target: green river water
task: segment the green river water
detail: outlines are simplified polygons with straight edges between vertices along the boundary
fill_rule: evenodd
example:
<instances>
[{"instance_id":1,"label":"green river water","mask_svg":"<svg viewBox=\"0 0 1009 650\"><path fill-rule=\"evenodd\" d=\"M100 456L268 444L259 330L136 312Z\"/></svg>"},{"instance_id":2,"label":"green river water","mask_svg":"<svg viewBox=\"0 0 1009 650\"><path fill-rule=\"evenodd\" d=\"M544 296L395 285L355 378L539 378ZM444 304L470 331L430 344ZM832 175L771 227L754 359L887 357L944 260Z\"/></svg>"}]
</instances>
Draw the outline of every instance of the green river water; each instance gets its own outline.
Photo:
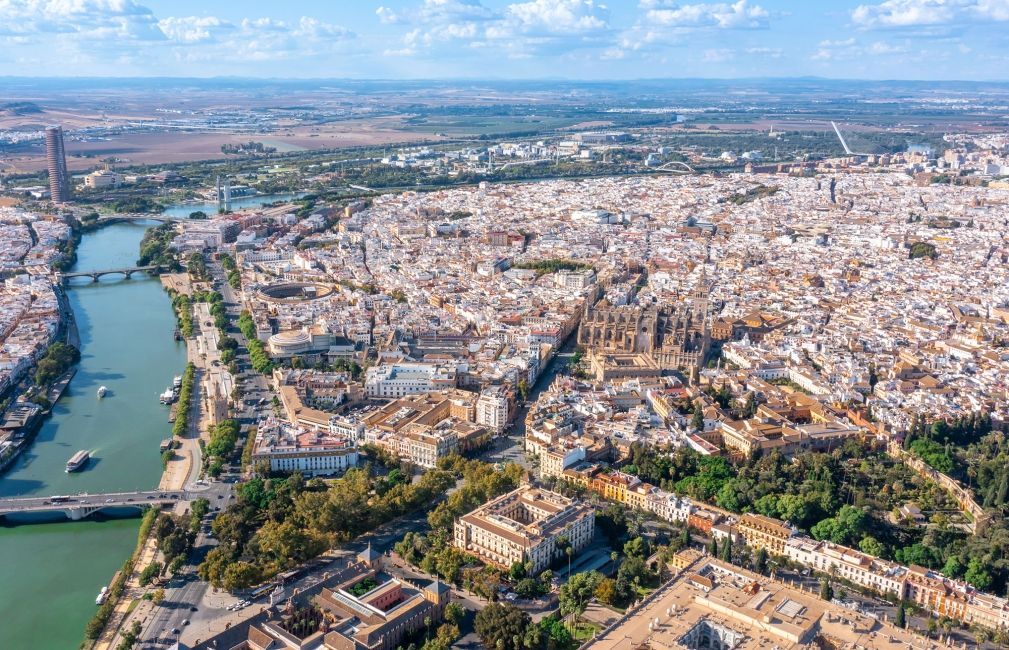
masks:
<instances>
[{"instance_id":1,"label":"green river water","mask_svg":"<svg viewBox=\"0 0 1009 650\"><path fill-rule=\"evenodd\" d=\"M160 481L161 469L158 443L171 435L166 408L158 403L158 396L183 369L186 357L184 344L173 341L174 317L170 303L158 280L139 273L128 281L112 275L93 285L89 279L77 279L67 293L79 327L82 357L78 372L33 443L0 479L0 496L64 494L153 488ZM85 623L95 611L95 596L128 557L136 543L139 518L99 521L63 522L0 526L0 650L73 650L81 642ZM137 260L140 239L151 224L115 224L83 236L74 270L94 270L132 266ZM79 449L90 449L93 457L84 472L65 474L65 462ZM102 384L109 388L106 398L99 401L95 392Z\"/></svg>"}]
</instances>

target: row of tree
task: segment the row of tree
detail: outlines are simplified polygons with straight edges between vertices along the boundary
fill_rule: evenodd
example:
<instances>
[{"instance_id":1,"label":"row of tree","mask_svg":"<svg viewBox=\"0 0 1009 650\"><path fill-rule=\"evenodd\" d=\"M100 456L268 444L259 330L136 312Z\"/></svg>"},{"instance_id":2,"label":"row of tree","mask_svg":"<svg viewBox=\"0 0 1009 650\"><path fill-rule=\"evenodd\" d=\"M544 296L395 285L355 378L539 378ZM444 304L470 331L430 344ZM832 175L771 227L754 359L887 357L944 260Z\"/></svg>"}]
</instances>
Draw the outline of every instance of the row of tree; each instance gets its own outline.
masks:
<instances>
[{"instance_id":1,"label":"row of tree","mask_svg":"<svg viewBox=\"0 0 1009 650\"><path fill-rule=\"evenodd\" d=\"M240 314L237 324L239 329L242 333L246 340L252 366L258 372L269 375L273 368L273 364L268 355L263 344L258 338L255 324L249 311L244 309Z\"/></svg>"}]
</instances>

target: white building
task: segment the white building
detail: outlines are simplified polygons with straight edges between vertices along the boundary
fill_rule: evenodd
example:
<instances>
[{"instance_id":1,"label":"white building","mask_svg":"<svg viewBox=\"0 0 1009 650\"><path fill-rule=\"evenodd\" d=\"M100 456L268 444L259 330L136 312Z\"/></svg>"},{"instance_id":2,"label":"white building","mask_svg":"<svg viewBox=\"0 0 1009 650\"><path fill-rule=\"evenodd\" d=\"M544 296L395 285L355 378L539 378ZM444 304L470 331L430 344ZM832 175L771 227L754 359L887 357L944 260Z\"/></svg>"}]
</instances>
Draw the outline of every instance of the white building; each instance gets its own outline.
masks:
<instances>
[{"instance_id":1,"label":"white building","mask_svg":"<svg viewBox=\"0 0 1009 650\"><path fill-rule=\"evenodd\" d=\"M84 181L85 186L92 189L113 188L125 184L125 178L120 174L107 169L103 169L91 173L85 176Z\"/></svg>"},{"instance_id":2,"label":"white building","mask_svg":"<svg viewBox=\"0 0 1009 650\"><path fill-rule=\"evenodd\" d=\"M294 426L286 422L274 420L268 420L259 426L252 456L253 463L268 462L271 471L290 472L298 471L307 476L339 474L358 464L358 450L353 440L316 429L307 429Z\"/></svg>"},{"instance_id":3,"label":"white building","mask_svg":"<svg viewBox=\"0 0 1009 650\"><path fill-rule=\"evenodd\" d=\"M555 283L557 287L573 290L580 290L590 286L596 281L596 275L593 269L584 269L576 271L560 271L555 274Z\"/></svg>"},{"instance_id":4,"label":"white building","mask_svg":"<svg viewBox=\"0 0 1009 650\"><path fill-rule=\"evenodd\" d=\"M502 387L492 387L482 391L476 403L476 422L498 432L503 431L507 424L509 416L509 407L508 398Z\"/></svg>"},{"instance_id":5,"label":"white building","mask_svg":"<svg viewBox=\"0 0 1009 650\"><path fill-rule=\"evenodd\" d=\"M440 364L403 362L369 368L366 373L365 386L366 395L370 398L397 398L409 395L437 391L456 387L457 377L455 368Z\"/></svg>"},{"instance_id":6,"label":"white building","mask_svg":"<svg viewBox=\"0 0 1009 650\"><path fill-rule=\"evenodd\" d=\"M791 560L802 564L819 572L836 575L840 578L884 594L888 593L900 598L904 596L906 568L902 565L875 557L850 548L825 541L818 541L802 536L795 536L785 542L785 556Z\"/></svg>"},{"instance_id":7,"label":"white building","mask_svg":"<svg viewBox=\"0 0 1009 650\"><path fill-rule=\"evenodd\" d=\"M689 499L678 497L674 494L660 490L655 490L646 496L647 509L663 520L672 522L676 521L681 522L686 522L695 508Z\"/></svg>"},{"instance_id":8,"label":"white building","mask_svg":"<svg viewBox=\"0 0 1009 650\"><path fill-rule=\"evenodd\" d=\"M363 440L365 436L365 427L364 422L357 418L335 415L330 420L330 434L358 442Z\"/></svg>"}]
</instances>

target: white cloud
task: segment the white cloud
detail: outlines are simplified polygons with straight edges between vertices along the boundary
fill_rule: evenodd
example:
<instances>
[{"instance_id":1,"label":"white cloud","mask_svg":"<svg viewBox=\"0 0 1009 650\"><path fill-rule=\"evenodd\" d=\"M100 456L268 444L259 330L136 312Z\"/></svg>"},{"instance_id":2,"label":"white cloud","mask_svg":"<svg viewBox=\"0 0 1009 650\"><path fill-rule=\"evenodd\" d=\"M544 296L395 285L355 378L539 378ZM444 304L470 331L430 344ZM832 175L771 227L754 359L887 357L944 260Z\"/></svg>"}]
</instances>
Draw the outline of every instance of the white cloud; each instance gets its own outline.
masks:
<instances>
[{"instance_id":1,"label":"white cloud","mask_svg":"<svg viewBox=\"0 0 1009 650\"><path fill-rule=\"evenodd\" d=\"M880 41L876 41L869 45L868 50L870 54L877 55L885 55L905 53L909 50L905 45L896 45Z\"/></svg>"},{"instance_id":2,"label":"white cloud","mask_svg":"<svg viewBox=\"0 0 1009 650\"><path fill-rule=\"evenodd\" d=\"M673 5L667 8L665 4L654 4L655 8L647 9L646 19L650 22L667 27L678 28L760 29L768 27L770 12L758 5L750 5L747 0L739 0L733 3Z\"/></svg>"},{"instance_id":3,"label":"white cloud","mask_svg":"<svg viewBox=\"0 0 1009 650\"><path fill-rule=\"evenodd\" d=\"M394 10L384 6L379 6L376 13L381 23L386 24L397 24L403 22L403 18L397 13Z\"/></svg>"},{"instance_id":4,"label":"white cloud","mask_svg":"<svg viewBox=\"0 0 1009 650\"><path fill-rule=\"evenodd\" d=\"M980 18L998 21L1009 21L1009 0L978 0L973 10Z\"/></svg>"},{"instance_id":5,"label":"white cloud","mask_svg":"<svg viewBox=\"0 0 1009 650\"><path fill-rule=\"evenodd\" d=\"M164 39L153 13L150 9L131 0L0 0L0 34L86 34L96 37L111 37L130 40L155 40Z\"/></svg>"},{"instance_id":6,"label":"white cloud","mask_svg":"<svg viewBox=\"0 0 1009 650\"><path fill-rule=\"evenodd\" d=\"M851 13L852 22L858 27L864 29L889 28L893 29L922 27L945 26L956 23L984 21L993 21L1000 22L1009 21L1009 0L886 0L877 4L863 4L856 7Z\"/></svg>"},{"instance_id":7,"label":"white cloud","mask_svg":"<svg viewBox=\"0 0 1009 650\"><path fill-rule=\"evenodd\" d=\"M355 35L343 27L307 16L290 23L269 18L246 18L236 23L216 16L168 16L160 18L149 8L132 0L0 0L0 40L15 37L22 39L19 48L46 51L51 62L70 60L91 65L91 70L101 70L103 65L114 66L116 73L121 73L119 66L130 66L145 74L160 73L173 63L213 62L219 65L241 66L248 61L309 59L338 51Z\"/></svg>"},{"instance_id":8,"label":"white cloud","mask_svg":"<svg viewBox=\"0 0 1009 650\"><path fill-rule=\"evenodd\" d=\"M833 47L846 47L854 45L856 41L853 37L848 39L840 40L826 40L820 41L819 46L828 48Z\"/></svg>"},{"instance_id":9,"label":"white cloud","mask_svg":"<svg viewBox=\"0 0 1009 650\"><path fill-rule=\"evenodd\" d=\"M195 43L208 41L219 29L233 29L233 26L215 17L200 17L190 16L188 17L171 17L159 21L158 26L168 39L185 43Z\"/></svg>"},{"instance_id":10,"label":"white cloud","mask_svg":"<svg viewBox=\"0 0 1009 650\"><path fill-rule=\"evenodd\" d=\"M766 57L774 59L780 59L783 55L783 51L781 48L763 47L750 47L745 49L746 53L752 56L761 57Z\"/></svg>"},{"instance_id":11,"label":"white cloud","mask_svg":"<svg viewBox=\"0 0 1009 650\"><path fill-rule=\"evenodd\" d=\"M460 42L471 50L486 50L492 46L509 58L528 58L534 54L559 53L581 47L608 47L613 43L604 39L609 29L607 7L596 0L531 0L509 4L499 11L492 10L477 0L425 0L420 6L395 13L396 22L409 24L412 28L403 35L403 49L423 53L432 53L439 48L454 47L453 52L458 54ZM379 19L388 23L391 19L390 12L379 11ZM390 48L390 56L398 52L397 48Z\"/></svg>"},{"instance_id":12,"label":"white cloud","mask_svg":"<svg viewBox=\"0 0 1009 650\"><path fill-rule=\"evenodd\" d=\"M951 22L963 3L956 0L887 0L877 5L860 5L851 12L852 21L858 26L864 28L889 27L903 27L937 25Z\"/></svg>"},{"instance_id":13,"label":"white cloud","mask_svg":"<svg viewBox=\"0 0 1009 650\"><path fill-rule=\"evenodd\" d=\"M849 39L827 40L819 41L818 48L812 56L812 60L822 61L851 59L855 57L858 50L855 38L847 38Z\"/></svg>"},{"instance_id":14,"label":"white cloud","mask_svg":"<svg viewBox=\"0 0 1009 650\"><path fill-rule=\"evenodd\" d=\"M704 62L720 63L732 60L736 54L731 49L723 48L717 48L715 49L708 49L704 51L703 58Z\"/></svg>"},{"instance_id":15,"label":"white cloud","mask_svg":"<svg viewBox=\"0 0 1009 650\"><path fill-rule=\"evenodd\" d=\"M506 9L506 13L511 22L521 31L528 31L558 33L581 33L607 29L608 9L592 0L531 0L533 1L509 5Z\"/></svg>"},{"instance_id":16,"label":"white cloud","mask_svg":"<svg viewBox=\"0 0 1009 650\"><path fill-rule=\"evenodd\" d=\"M421 22L449 22L483 20L494 19L497 15L494 11L486 7L478 0L426 0L416 13L417 17Z\"/></svg>"}]
</instances>

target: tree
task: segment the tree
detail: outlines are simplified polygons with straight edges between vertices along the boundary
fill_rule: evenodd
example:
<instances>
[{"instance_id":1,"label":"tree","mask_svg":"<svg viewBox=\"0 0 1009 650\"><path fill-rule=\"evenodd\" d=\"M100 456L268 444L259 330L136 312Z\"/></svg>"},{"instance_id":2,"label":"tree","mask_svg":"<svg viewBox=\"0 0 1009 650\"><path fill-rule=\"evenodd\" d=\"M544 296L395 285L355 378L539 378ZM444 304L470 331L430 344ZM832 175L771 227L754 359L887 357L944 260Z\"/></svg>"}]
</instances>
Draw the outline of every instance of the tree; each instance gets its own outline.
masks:
<instances>
[{"instance_id":1,"label":"tree","mask_svg":"<svg viewBox=\"0 0 1009 650\"><path fill-rule=\"evenodd\" d=\"M571 633L563 624L556 613L541 619L539 627L545 638L546 645L544 647L548 650L563 649L572 647L573 643L573 639Z\"/></svg>"},{"instance_id":2,"label":"tree","mask_svg":"<svg viewBox=\"0 0 1009 650\"><path fill-rule=\"evenodd\" d=\"M859 543L860 550L865 553L873 556L880 557L885 554L885 546L875 538L869 535L865 535Z\"/></svg>"},{"instance_id":3,"label":"tree","mask_svg":"<svg viewBox=\"0 0 1009 650\"><path fill-rule=\"evenodd\" d=\"M583 613L588 603L592 598L603 576L597 572L593 571L569 575L567 582L561 588L559 594L560 611L563 615Z\"/></svg>"},{"instance_id":4,"label":"tree","mask_svg":"<svg viewBox=\"0 0 1009 650\"><path fill-rule=\"evenodd\" d=\"M648 543L643 537L636 537L626 542L623 548L624 555L628 557L635 557L643 559L649 556L649 548Z\"/></svg>"},{"instance_id":5,"label":"tree","mask_svg":"<svg viewBox=\"0 0 1009 650\"><path fill-rule=\"evenodd\" d=\"M762 546L753 557L753 571L760 574L765 574L767 569L767 552Z\"/></svg>"},{"instance_id":6,"label":"tree","mask_svg":"<svg viewBox=\"0 0 1009 650\"><path fill-rule=\"evenodd\" d=\"M137 620L135 620L129 629L122 634L120 642L117 647L117 650L129 650L135 646L142 632L142 624Z\"/></svg>"},{"instance_id":7,"label":"tree","mask_svg":"<svg viewBox=\"0 0 1009 650\"><path fill-rule=\"evenodd\" d=\"M259 583L262 579L262 573L258 566L244 561L240 561L230 565L224 570L222 578L221 585L225 589L232 592L252 586Z\"/></svg>"},{"instance_id":8,"label":"tree","mask_svg":"<svg viewBox=\"0 0 1009 650\"><path fill-rule=\"evenodd\" d=\"M946 576L954 579L958 579L963 576L965 569L960 558L956 555L950 555L948 558L941 571Z\"/></svg>"},{"instance_id":9,"label":"tree","mask_svg":"<svg viewBox=\"0 0 1009 650\"><path fill-rule=\"evenodd\" d=\"M190 529L196 531L199 527L201 519L208 514L210 510L210 503L208 499L204 498L198 498L192 502L191 506Z\"/></svg>"},{"instance_id":10,"label":"tree","mask_svg":"<svg viewBox=\"0 0 1009 650\"><path fill-rule=\"evenodd\" d=\"M710 555L714 557L718 557L718 549L719 547L717 538L712 536L708 549Z\"/></svg>"},{"instance_id":11,"label":"tree","mask_svg":"<svg viewBox=\"0 0 1009 650\"><path fill-rule=\"evenodd\" d=\"M523 642L527 635L531 624L531 617L525 612L511 604L492 603L477 613L474 622L474 629L486 648L496 648L500 650L524 650Z\"/></svg>"},{"instance_id":12,"label":"tree","mask_svg":"<svg viewBox=\"0 0 1009 650\"><path fill-rule=\"evenodd\" d=\"M151 582L155 577L159 576L163 567L161 563L156 561L153 561L145 567L141 572L139 576L139 581L141 586L145 586Z\"/></svg>"},{"instance_id":13,"label":"tree","mask_svg":"<svg viewBox=\"0 0 1009 650\"><path fill-rule=\"evenodd\" d=\"M743 415L748 418L752 417L756 414L757 410L757 405L754 392L748 392Z\"/></svg>"},{"instance_id":14,"label":"tree","mask_svg":"<svg viewBox=\"0 0 1009 650\"><path fill-rule=\"evenodd\" d=\"M987 591L992 585L992 577L985 564L980 558L975 556L970 559L964 576L965 580L977 589L981 591Z\"/></svg>"},{"instance_id":15,"label":"tree","mask_svg":"<svg viewBox=\"0 0 1009 650\"><path fill-rule=\"evenodd\" d=\"M898 605L895 616L894 622L895 626L902 629L906 627L906 616L905 605L902 600Z\"/></svg>"},{"instance_id":16,"label":"tree","mask_svg":"<svg viewBox=\"0 0 1009 650\"><path fill-rule=\"evenodd\" d=\"M520 379L517 384L517 389L522 400L527 399L529 394L530 388L526 379Z\"/></svg>"},{"instance_id":17,"label":"tree","mask_svg":"<svg viewBox=\"0 0 1009 650\"><path fill-rule=\"evenodd\" d=\"M693 415L691 421L691 428L696 431L702 431L704 428L704 418L702 405L699 401L694 408Z\"/></svg>"},{"instance_id":18,"label":"tree","mask_svg":"<svg viewBox=\"0 0 1009 650\"><path fill-rule=\"evenodd\" d=\"M822 600L829 601L833 599L833 589L830 582L828 578L821 578L820 583L820 597Z\"/></svg>"},{"instance_id":19,"label":"tree","mask_svg":"<svg viewBox=\"0 0 1009 650\"><path fill-rule=\"evenodd\" d=\"M461 622L465 615L465 611L463 607L457 603L451 602L445 607L444 620L450 624L457 625Z\"/></svg>"},{"instance_id":20,"label":"tree","mask_svg":"<svg viewBox=\"0 0 1009 650\"><path fill-rule=\"evenodd\" d=\"M460 636L460 631L457 624L449 623L444 623L438 627L435 638L427 640L420 650L450 650L451 646Z\"/></svg>"},{"instance_id":21,"label":"tree","mask_svg":"<svg viewBox=\"0 0 1009 650\"><path fill-rule=\"evenodd\" d=\"M226 336L219 339L217 346L219 350L224 351L229 350L233 351L238 348L238 344L237 340L229 336Z\"/></svg>"},{"instance_id":22,"label":"tree","mask_svg":"<svg viewBox=\"0 0 1009 650\"><path fill-rule=\"evenodd\" d=\"M594 595L597 600L606 604L613 604L616 597L616 582L610 578L602 578L599 582L595 590Z\"/></svg>"},{"instance_id":23,"label":"tree","mask_svg":"<svg viewBox=\"0 0 1009 650\"><path fill-rule=\"evenodd\" d=\"M519 596L527 599L534 598L541 593L540 583L536 580L532 578L523 578L515 585L515 593Z\"/></svg>"},{"instance_id":24,"label":"tree","mask_svg":"<svg viewBox=\"0 0 1009 650\"><path fill-rule=\"evenodd\" d=\"M516 560L509 569L509 577L514 581L518 581L526 577L526 570L525 565L523 562Z\"/></svg>"},{"instance_id":25,"label":"tree","mask_svg":"<svg viewBox=\"0 0 1009 650\"><path fill-rule=\"evenodd\" d=\"M732 543L731 536L727 536L723 542L721 546L720 553L720 559L727 563L731 563L732 559Z\"/></svg>"}]
</instances>

